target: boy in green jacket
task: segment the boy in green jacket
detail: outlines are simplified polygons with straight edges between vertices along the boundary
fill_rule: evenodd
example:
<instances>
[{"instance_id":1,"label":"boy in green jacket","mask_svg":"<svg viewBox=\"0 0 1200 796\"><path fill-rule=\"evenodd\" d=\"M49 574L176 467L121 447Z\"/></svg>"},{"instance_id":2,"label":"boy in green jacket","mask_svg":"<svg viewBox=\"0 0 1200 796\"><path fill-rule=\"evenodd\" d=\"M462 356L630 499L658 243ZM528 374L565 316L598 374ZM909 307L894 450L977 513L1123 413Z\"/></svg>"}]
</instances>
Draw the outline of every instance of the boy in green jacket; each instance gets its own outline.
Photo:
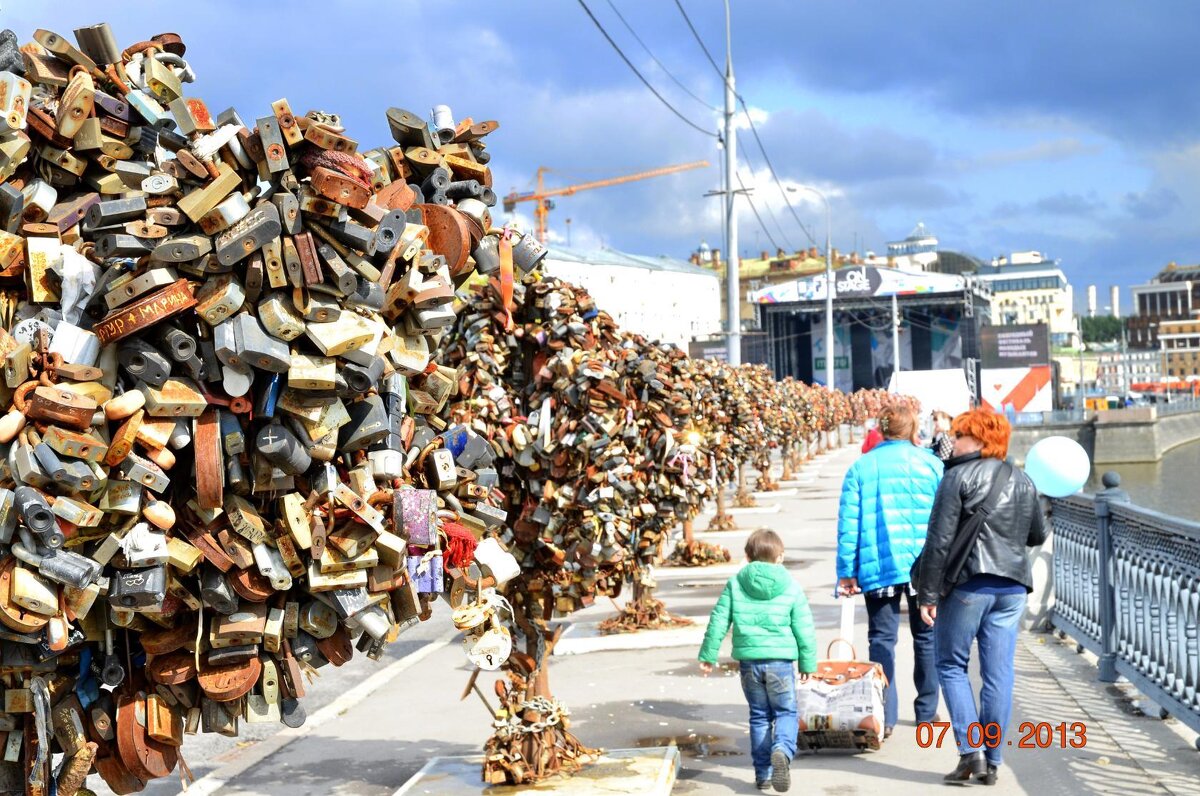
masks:
<instances>
[{"instance_id":1,"label":"boy in green jacket","mask_svg":"<svg viewBox=\"0 0 1200 796\"><path fill-rule=\"evenodd\" d=\"M710 617L699 657L701 671L707 676L711 672L726 633L733 627L733 657L740 662L741 685L749 705L751 748L757 788L765 791L770 784L779 792L790 788L790 762L796 751L798 724L795 669L798 663L801 682L816 670L816 637L811 613L804 592L782 565L785 545L774 531L763 529L750 534L744 550L750 563L728 581Z\"/></svg>"}]
</instances>

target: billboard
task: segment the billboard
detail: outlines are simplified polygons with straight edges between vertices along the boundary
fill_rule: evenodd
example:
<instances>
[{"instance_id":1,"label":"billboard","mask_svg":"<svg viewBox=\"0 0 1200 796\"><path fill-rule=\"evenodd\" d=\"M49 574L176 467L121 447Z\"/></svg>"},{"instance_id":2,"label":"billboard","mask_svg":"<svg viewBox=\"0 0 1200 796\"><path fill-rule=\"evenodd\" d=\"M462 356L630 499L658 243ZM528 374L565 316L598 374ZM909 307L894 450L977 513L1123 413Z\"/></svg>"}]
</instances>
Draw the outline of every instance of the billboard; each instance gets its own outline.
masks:
<instances>
[{"instance_id":1,"label":"billboard","mask_svg":"<svg viewBox=\"0 0 1200 796\"><path fill-rule=\"evenodd\" d=\"M1023 325L983 326L980 331L982 368L1024 368L1050 364L1049 332L1045 323Z\"/></svg>"},{"instance_id":2,"label":"billboard","mask_svg":"<svg viewBox=\"0 0 1200 796\"><path fill-rule=\"evenodd\" d=\"M981 366L980 397L983 405L996 411L1045 412L1053 410L1053 390L1048 325L1042 324L987 326L980 329Z\"/></svg>"},{"instance_id":3,"label":"billboard","mask_svg":"<svg viewBox=\"0 0 1200 796\"><path fill-rule=\"evenodd\" d=\"M880 268L872 266L838 267L835 272L834 299L875 298L897 296L944 293L961 293L965 288L965 280L960 276L933 273L909 272L891 268ZM824 300L826 296L826 278L824 272L812 276L770 286L750 294L750 300L755 303L766 304L788 302Z\"/></svg>"}]
</instances>

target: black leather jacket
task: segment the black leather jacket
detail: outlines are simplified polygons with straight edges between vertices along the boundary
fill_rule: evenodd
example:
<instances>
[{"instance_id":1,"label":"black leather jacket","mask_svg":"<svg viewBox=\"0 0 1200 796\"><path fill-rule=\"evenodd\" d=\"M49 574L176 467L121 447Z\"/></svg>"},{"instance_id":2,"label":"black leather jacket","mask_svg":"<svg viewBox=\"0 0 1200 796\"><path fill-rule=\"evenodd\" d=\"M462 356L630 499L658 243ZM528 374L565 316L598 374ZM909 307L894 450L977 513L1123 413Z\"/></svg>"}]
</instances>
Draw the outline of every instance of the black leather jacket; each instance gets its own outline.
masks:
<instances>
[{"instance_id":1,"label":"black leather jacket","mask_svg":"<svg viewBox=\"0 0 1200 796\"><path fill-rule=\"evenodd\" d=\"M947 554L962 521L985 500L1003 462L994 458L983 458L975 453L949 460L934 502L919 571L920 605L935 605L957 585L978 574L994 574L1018 581L1032 592L1032 576L1026 548L1043 544L1048 534L1036 488L1024 472L1014 467L1009 483L1001 492L997 505L985 521L974 550L955 583L945 583L945 567Z\"/></svg>"}]
</instances>

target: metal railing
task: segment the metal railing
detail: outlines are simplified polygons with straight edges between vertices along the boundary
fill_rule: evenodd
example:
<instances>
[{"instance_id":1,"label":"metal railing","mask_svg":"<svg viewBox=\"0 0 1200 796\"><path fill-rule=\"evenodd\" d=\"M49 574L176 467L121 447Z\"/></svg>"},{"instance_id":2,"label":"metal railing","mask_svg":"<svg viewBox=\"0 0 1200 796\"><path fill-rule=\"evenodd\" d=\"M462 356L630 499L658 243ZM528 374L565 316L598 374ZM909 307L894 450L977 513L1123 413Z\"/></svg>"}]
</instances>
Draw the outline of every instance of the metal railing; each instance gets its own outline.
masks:
<instances>
[{"instance_id":1,"label":"metal railing","mask_svg":"<svg viewBox=\"0 0 1200 796\"><path fill-rule=\"evenodd\" d=\"M1057 410L1046 412L1025 412L1015 413L1013 425L1018 426L1037 426L1057 424L1078 424L1084 422L1088 415L1077 410Z\"/></svg>"},{"instance_id":2,"label":"metal railing","mask_svg":"<svg viewBox=\"0 0 1200 796\"><path fill-rule=\"evenodd\" d=\"M1156 412L1159 417L1200 411L1200 400L1189 397L1185 399L1176 399L1169 402L1162 402L1155 404Z\"/></svg>"},{"instance_id":3,"label":"metal railing","mask_svg":"<svg viewBox=\"0 0 1200 796\"><path fill-rule=\"evenodd\" d=\"M1080 495L1052 501L1054 539L1054 598L1050 623L1099 656L1099 680L1112 683L1122 675L1141 692L1193 730L1200 732L1200 524L1131 504L1112 473L1105 476L1106 489L1094 496Z\"/></svg>"}]
</instances>

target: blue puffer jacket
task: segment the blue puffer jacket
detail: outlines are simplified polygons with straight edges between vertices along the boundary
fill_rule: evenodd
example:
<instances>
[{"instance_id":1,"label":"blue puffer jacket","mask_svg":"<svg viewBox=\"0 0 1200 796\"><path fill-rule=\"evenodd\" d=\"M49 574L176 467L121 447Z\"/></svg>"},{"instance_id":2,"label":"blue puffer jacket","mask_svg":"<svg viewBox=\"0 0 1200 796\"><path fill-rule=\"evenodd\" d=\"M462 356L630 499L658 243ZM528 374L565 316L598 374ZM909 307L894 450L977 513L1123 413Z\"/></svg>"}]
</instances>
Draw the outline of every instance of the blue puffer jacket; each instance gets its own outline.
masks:
<instances>
[{"instance_id":1,"label":"blue puffer jacket","mask_svg":"<svg viewBox=\"0 0 1200 796\"><path fill-rule=\"evenodd\" d=\"M837 574L839 578L857 577L860 588L865 592L909 581L911 567L924 544L932 506L943 472L943 465L929 450L917 447L906 441L885 441L860 458L850 469L844 479L839 508Z\"/></svg>"}]
</instances>

